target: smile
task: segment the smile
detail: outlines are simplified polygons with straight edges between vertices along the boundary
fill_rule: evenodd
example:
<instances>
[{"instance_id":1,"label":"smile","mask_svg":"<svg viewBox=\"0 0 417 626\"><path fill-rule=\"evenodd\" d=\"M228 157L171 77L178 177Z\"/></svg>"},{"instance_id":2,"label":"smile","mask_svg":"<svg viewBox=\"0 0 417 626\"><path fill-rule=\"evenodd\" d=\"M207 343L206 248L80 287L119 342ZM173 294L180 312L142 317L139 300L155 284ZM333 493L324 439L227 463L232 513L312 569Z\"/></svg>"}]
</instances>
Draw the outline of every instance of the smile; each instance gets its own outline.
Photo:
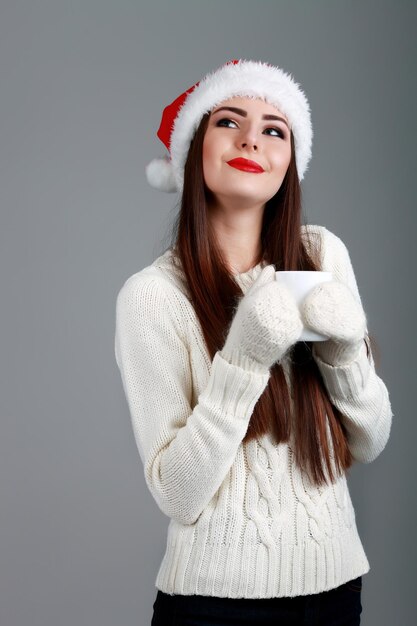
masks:
<instances>
[{"instance_id":1,"label":"smile","mask_svg":"<svg viewBox=\"0 0 417 626\"><path fill-rule=\"evenodd\" d=\"M230 166L235 168L249 172L256 173L261 173L265 170L257 163L251 160L243 158L236 158L227 162Z\"/></svg>"}]
</instances>

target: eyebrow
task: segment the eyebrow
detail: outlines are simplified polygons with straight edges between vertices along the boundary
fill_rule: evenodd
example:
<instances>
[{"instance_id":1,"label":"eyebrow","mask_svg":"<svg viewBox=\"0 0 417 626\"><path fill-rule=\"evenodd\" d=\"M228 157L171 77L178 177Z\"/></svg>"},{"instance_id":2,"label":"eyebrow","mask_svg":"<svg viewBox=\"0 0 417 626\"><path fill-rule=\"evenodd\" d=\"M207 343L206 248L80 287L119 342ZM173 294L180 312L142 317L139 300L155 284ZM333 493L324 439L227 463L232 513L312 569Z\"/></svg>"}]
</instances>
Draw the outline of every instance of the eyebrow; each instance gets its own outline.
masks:
<instances>
[{"instance_id":1,"label":"eyebrow","mask_svg":"<svg viewBox=\"0 0 417 626\"><path fill-rule=\"evenodd\" d=\"M247 112L243 109L235 107L220 107L220 108L213 112L212 115L213 115L218 112L224 110L231 111L240 115L244 117L247 117ZM288 123L284 118L271 114L264 114L262 117L263 120L275 120L284 122L289 129L289 127Z\"/></svg>"}]
</instances>

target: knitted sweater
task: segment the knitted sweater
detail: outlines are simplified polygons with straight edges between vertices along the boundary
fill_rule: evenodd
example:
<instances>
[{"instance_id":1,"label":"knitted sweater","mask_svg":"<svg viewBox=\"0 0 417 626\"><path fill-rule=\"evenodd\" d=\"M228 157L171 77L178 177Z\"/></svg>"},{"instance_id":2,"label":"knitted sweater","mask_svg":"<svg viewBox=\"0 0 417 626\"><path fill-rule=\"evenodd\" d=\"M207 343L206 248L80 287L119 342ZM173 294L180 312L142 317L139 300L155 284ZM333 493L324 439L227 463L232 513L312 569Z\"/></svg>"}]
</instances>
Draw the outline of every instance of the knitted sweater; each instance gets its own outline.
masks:
<instances>
[{"instance_id":1,"label":"knitted sweater","mask_svg":"<svg viewBox=\"0 0 417 626\"><path fill-rule=\"evenodd\" d=\"M188 297L184 278L169 249L151 264L128 278L118 293L116 307L115 354L127 400L137 447L143 464L146 483L160 510L170 518L165 551L154 586L168 594L202 595L235 598L264 598L313 594L334 588L369 571L370 566L357 530L354 511L345 474L330 486L315 487L295 463L293 441L276 445L269 435L242 444L255 405L267 385L270 374L257 371L255 365L245 367L229 364L218 350L212 361L207 351L198 319ZM342 413L347 430L349 446L356 461L369 464L382 452L389 437L392 415L388 390L375 370L373 358L368 361L365 342L357 358L347 365L334 367L315 356L331 401ZM313 236L322 240L321 268L348 284L359 300L358 289L347 249L341 239L322 226L305 225ZM263 264L234 276L244 292L260 272ZM287 377L288 361L285 356L282 364Z\"/></svg>"}]
</instances>

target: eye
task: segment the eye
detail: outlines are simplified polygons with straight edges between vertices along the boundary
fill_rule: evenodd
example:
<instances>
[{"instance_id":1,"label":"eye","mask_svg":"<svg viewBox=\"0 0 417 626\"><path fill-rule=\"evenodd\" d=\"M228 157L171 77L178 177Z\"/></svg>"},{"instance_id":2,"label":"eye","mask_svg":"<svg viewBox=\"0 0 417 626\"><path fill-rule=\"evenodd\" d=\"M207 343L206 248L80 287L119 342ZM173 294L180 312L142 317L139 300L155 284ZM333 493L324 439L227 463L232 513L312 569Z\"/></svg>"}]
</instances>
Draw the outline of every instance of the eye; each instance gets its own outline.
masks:
<instances>
[{"instance_id":1,"label":"eye","mask_svg":"<svg viewBox=\"0 0 417 626\"><path fill-rule=\"evenodd\" d=\"M230 122L234 124L236 123L227 118L223 118L217 121L216 126L220 126L224 124L221 123L226 122L226 123Z\"/></svg>"},{"instance_id":2,"label":"eye","mask_svg":"<svg viewBox=\"0 0 417 626\"><path fill-rule=\"evenodd\" d=\"M283 131L279 128L275 127L270 127L272 128L268 128L265 130L270 130L274 131L278 133L279 134L274 136L278 136L284 139L285 139L285 135Z\"/></svg>"}]
</instances>

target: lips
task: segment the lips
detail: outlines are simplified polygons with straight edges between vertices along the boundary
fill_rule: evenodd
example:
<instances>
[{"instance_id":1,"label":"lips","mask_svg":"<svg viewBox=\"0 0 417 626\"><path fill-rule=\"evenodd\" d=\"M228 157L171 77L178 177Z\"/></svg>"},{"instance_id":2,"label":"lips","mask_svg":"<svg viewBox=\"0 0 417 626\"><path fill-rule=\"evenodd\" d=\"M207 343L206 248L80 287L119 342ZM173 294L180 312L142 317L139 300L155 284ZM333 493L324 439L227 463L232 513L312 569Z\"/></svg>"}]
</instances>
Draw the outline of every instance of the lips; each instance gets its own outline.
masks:
<instances>
[{"instance_id":1,"label":"lips","mask_svg":"<svg viewBox=\"0 0 417 626\"><path fill-rule=\"evenodd\" d=\"M262 173L264 170L259 164L251 160L243 158L236 158L226 162L231 166L238 169L254 173Z\"/></svg>"}]
</instances>

